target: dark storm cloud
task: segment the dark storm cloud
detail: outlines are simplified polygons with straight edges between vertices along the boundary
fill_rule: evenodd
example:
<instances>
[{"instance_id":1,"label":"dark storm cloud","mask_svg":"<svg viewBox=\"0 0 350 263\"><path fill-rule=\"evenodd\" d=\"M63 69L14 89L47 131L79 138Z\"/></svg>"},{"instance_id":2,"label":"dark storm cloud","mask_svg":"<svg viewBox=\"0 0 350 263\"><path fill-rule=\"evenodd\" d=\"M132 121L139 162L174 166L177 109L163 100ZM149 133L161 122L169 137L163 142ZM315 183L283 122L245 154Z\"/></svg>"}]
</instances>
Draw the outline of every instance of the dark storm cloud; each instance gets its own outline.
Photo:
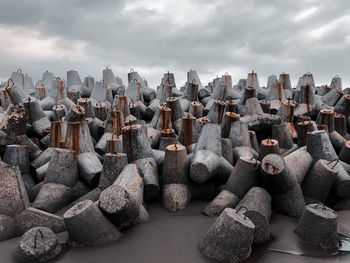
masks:
<instances>
[{"instance_id":1,"label":"dark storm cloud","mask_svg":"<svg viewBox=\"0 0 350 263\"><path fill-rule=\"evenodd\" d=\"M126 81L126 74L132 66L154 87L158 84L163 73L168 70L174 71L178 86L184 83L188 69L196 69L204 83L227 71L232 74L235 81L246 76L247 72L253 69L259 73L261 85L266 85L267 75L290 72L295 85L299 76L308 71L313 71L317 84L329 83L332 77L337 74L343 78L344 87L350 85L350 3L346 0L304 1L259 0L235 1L188 1L184 0L104 1L81 0L77 1L1 1L0 16L0 33L10 39L8 43L4 38L1 45L0 77L5 78L19 66L36 79L47 69L63 77L66 71L73 68L78 70L82 78L87 75L92 75L99 79L103 68L108 65Z\"/></svg>"}]
</instances>

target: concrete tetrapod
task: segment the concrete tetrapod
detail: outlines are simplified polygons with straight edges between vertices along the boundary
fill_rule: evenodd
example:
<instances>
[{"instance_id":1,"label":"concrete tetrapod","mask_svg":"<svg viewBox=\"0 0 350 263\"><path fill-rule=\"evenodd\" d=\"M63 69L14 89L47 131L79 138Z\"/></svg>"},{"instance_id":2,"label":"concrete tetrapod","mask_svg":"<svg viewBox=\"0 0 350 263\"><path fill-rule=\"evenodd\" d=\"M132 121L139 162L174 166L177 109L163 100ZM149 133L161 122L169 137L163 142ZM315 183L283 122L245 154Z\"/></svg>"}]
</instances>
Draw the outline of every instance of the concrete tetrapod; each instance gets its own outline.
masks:
<instances>
[{"instance_id":1,"label":"concrete tetrapod","mask_svg":"<svg viewBox=\"0 0 350 263\"><path fill-rule=\"evenodd\" d=\"M249 131L250 143L251 141L251 147L257 152L259 152L260 147L257 139L256 133L253 131Z\"/></svg>"},{"instance_id":2,"label":"concrete tetrapod","mask_svg":"<svg viewBox=\"0 0 350 263\"><path fill-rule=\"evenodd\" d=\"M71 190L68 186L62 185L63 184L47 183L49 184L44 184L41 188L32 205L33 207L50 213L54 213L61 209L63 207L67 205L71 200L72 195Z\"/></svg>"},{"instance_id":3,"label":"concrete tetrapod","mask_svg":"<svg viewBox=\"0 0 350 263\"><path fill-rule=\"evenodd\" d=\"M142 158L151 157L153 157L152 149L144 132L143 133L142 125L138 124L134 125L126 126L122 128L123 146L123 152L127 154L128 160L128 162L132 162Z\"/></svg>"},{"instance_id":4,"label":"concrete tetrapod","mask_svg":"<svg viewBox=\"0 0 350 263\"><path fill-rule=\"evenodd\" d=\"M103 166L102 165L95 153L91 152L84 152L86 153L79 154L77 159L79 174L81 178L84 182L90 186L94 186L98 183Z\"/></svg>"},{"instance_id":5,"label":"concrete tetrapod","mask_svg":"<svg viewBox=\"0 0 350 263\"><path fill-rule=\"evenodd\" d=\"M53 232L57 233L62 232L66 230L66 228L63 217L46 212L32 207L28 207L15 217L17 232L20 235L24 234L27 231L32 228L41 226L50 228Z\"/></svg>"},{"instance_id":6,"label":"concrete tetrapod","mask_svg":"<svg viewBox=\"0 0 350 263\"><path fill-rule=\"evenodd\" d=\"M196 145L196 147L195 151L203 150L207 150L211 151L221 157L222 153L221 142L221 126L217 124L210 123L206 123L208 124L205 124L201 131L200 136Z\"/></svg>"},{"instance_id":7,"label":"concrete tetrapod","mask_svg":"<svg viewBox=\"0 0 350 263\"><path fill-rule=\"evenodd\" d=\"M306 147L304 146L291 153L284 157L284 160L286 165L286 169L287 169L289 173L294 174L294 175L299 183L302 183L304 179L312 165L313 161L311 154L307 151Z\"/></svg>"},{"instance_id":8,"label":"concrete tetrapod","mask_svg":"<svg viewBox=\"0 0 350 263\"><path fill-rule=\"evenodd\" d=\"M69 187L73 187L77 183L78 179L78 173L76 155L74 151L67 149L52 148L52 154L48 168L45 174L44 183L54 183L63 184Z\"/></svg>"},{"instance_id":9,"label":"concrete tetrapod","mask_svg":"<svg viewBox=\"0 0 350 263\"><path fill-rule=\"evenodd\" d=\"M288 127L286 123L282 123L284 124L276 125L272 126L272 138L278 141L278 144L280 148L284 149L288 149L293 147L293 139L290 132Z\"/></svg>"},{"instance_id":10,"label":"concrete tetrapod","mask_svg":"<svg viewBox=\"0 0 350 263\"><path fill-rule=\"evenodd\" d=\"M284 159L280 156L276 154L269 154L262 159L261 170L261 178L265 189L267 189L270 194L272 198L272 207L277 211L283 214L293 217L300 217L303 211L305 204L301 188L299 183L294 175L288 172Z\"/></svg>"},{"instance_id":11,"label":"concrete tetrapod","mask_svg":"<svg viewBox=\"0 0 350 263\"><path fill-rule=\"evenodd\" d=\"M266 155L271 154L280 154L279 141L278 141L274 139L264 139L266 140L262 140L260 146L258 160L260 160L261 161Z\"/></svg>"},{"instance_id":12,"label":"concrete tetrapod","mask_svg":"<svg viewBox=\"0 0 350 263\"><path fill-rule=\"evenodd\" d=\"M235 208L236 206L239 202L239 198L228 190L222 190L208 205L207 207L202 210L202 214L206 215L210 217L215 217L220 215L225 208Z\"/></svg>"},{"instance_id":13,"label":"concrete tetrapod","mask_svg":"<svg viewBox=\"0 0 350 263\"><path fill-rule=\"evenodd\" d=\"M183 108L181 107L180 100L179 98L178 98L171 97L167 99L167 107L171 109L171 120L172 126L175 130L178 134L179 132L181 127L180 126L181 119L183 115Z\"/></svg>"},{"instance_id":14,"label":"concrete tetrapod","mask_svg":"<svg viewBox=\"0 0 350 263\"><path fill-rule=\"evenodd\" d=\"M243 198L236 207L236 210L239 210L245 207L247 211L244 212L244 215L248 217L253 222L255 226L254 239L253 243L256 245L260 245L267 241L270 237L269 223L271 214L272 213L271 208L271 197L268 192L264 189L259 187L252 187Z\"/></svg>"},{"instance_id":15,"label":"concrete tetrapod","mask_svg":"<svg viewBox=\"0 0 350 263\"><path fill-rule=\"evenodd\" d=\"M123 186L116 185L112 185L103 190L99 198L99 207L109 220L118 228L123 228L128 227L133 224L135 219L139 216L139 206L138 202L133 195L128 192Z\"/></svg>"},{"instance_id":16,"label":"concrete tetrapod","mask_svg":"<svg viewBox=\"0 0 350 263\"><path fill-rule=\"evenodd\" d=\"M69 235L70 240L82 245L92 246L104 244L117 240L121 235L114 225L107 220L99 209L93 201L89 200L85 200L78 203L65 212L63 216Z\"/></svg>"},{"instance_id":17,"label":"concrete tetrapod","mask_svg":"<svg viewBox=\"0 0 350 263\"><path fill-rule=\"evenodd\" d=\"M13 166L17 165L22 173L30 173L29 159L28 152L28 147L25 145L7 145L5 151L3 158L3 161L8 164Z\"/></svg>"},{"instance_id":18,"label":"concrete tetrapod","mask_svg":"<svg viewBox=\"0 0 350 263\"><path fill-rule=\"evenodd\" d=\"M124 187L130 194L134 196L134 197L141 206L143 203L144 187L143 183L143 179L139 173L136 164L127 164L117 178L113 184L114 185L118 185Z\"/></svg>"},{"instance_id":19,"label":"concrete tetrapod","mask_svg":"<svg viewBox=\"0 0 350 263\"><path fill-rule=\"evenodd\" d=\"M4 214L10 216L14 216L30 206L29 200L21 174L18 166L11 166L4 163L0 162L0 194L1 192L0 199L0 214Z\"/></svg>"},{"instance_id":20,"label":"concrete tetrapod","mask_svg":"<svg viewBox=\"0 0 350 263\"><path fill-rule=\"evenodd\" d=\"M19 243L14 252L14 256L17 261L27 263L45 262L50 260L58 256L61 251L61 247L57 240L56 235L52 230L46 227L36 227L29 230L20 238Z\"/></svg>"},{"instance_id":21,"label":"concrete tetrapod","mask_svg":"<svg viewBox=\"0 0 350 263\"><path fill-rule=\"evenodd\" d=\"M337 213L331 209L327 207L322 204L308 204L305 208L299 221L297 227L295 231L298 236L305 241L315 246L319 247L323 249L332 251L337 250L339 246L339 242L337 230Z\"/></svg>"},{"instance_id":22,"label":"concrete tetrapod","mask_svg":"<svg viewBox=\"0 0 350 263\"><path fill-rule=\"evenodd\" d=\"M314 161L316 161L320 159L324 159L330 161L337 159L337 155L330 141L328 134L323 130L319 130L321 131L315 131L311 132L308 140L307 141L307 150L311 155L312 156Z\"/></svg>"},{"instance_id":23,"label":"concrete tetrapod","mask_svg":"<svg viewBox=\"0 0 350 263\"><path fill-rule=\"evenodd\" d=\"M148 201L153 199L157 197L159 194L159 180L157 168L154 158L145 158L135 161L135 163L139 171L139 172L143 179L144 189L144 200Z\"/></svg>"},{"instance_id":24,"label":"concrete tetrapod","mask_svg":"<svg viewBox=\"0 0 350 263\"><path fill-rule=\"evenodd\" d=\"M339 160L340 160L348 164L350 164L350 141L347 141L344 145L339 155Z\"/></svg>"},{"instance_id":25,"label":"concrete tetrapod","mask_svg":"<svg viewBox=\"0 0 350 263\"><path fill-rule=\"evenodd\" d=\"M215 176L217 169L220 165L220 157L219 157L214 153L208 150L198 150L194 155L191 161L190 170L190 176L194 181L198 183L202 183L208 180L212 177Z\"/></svg>"},{"instance_id":26,"label":"concrete tetrapod","mask_svg":"<svg viewBox=\"0 0 350 263\"><path fill-rule=\"evenodd\" d=\"M252 158L240 157L237 162L231 173L231 174L224 187L224 189L228 190L236 195L237 197L242 198L248 192L250 188L256 186L259 181L258 174L260 165L260 161Z\"/></svg>"},{"instance_id":27,"label":"concrete tetrapod","mask_svg":"<svg viewBox=\"0 0 350 263\"><path fill-rule=\"evenodd\" d=\"M337 177L337 173L333 166L335 166L333 162L329 162L325 160L319 159L313 166L310 171L306 176L302 184L302 190L307 203L309 198L311 202L320 202L325 203L332 187Z\"/></svg>"},{"instance_id":28,"label":"concrete tetrapod","mask_svg":"<svg viewBox=\"0 0 350 263\"><path fill-rule=\"evenodd\" d=\"M229 138L231 127L233 122L239 121L240 115L233 112L226 112L223 117L223 120L221 124L222 129L221 132L222 138Z\"/></svg>"},{"instance_id":29,"label":"concrete tetrapod","mask_svg":"<svg viewBox=\"0 0 350 263\"><path fill-rule=\"evenodd\" d=\"M252 159L250 158L256 159L258 158L258 154L252 147L246 146L237 146L232 149L233 159L233 164L235 164L239 158L243 157L245 158Z\"/></svg>"},{"instance_id":30,"label":"concrete tetrapod","mask_svg":"<svg viewBox=\"0 0 350 263\"><path fill-rule=\"evenodd\" d=\"M106 153L104 156L103 166L99 180L98 186L103 190L107 188L108 186L112 185L121 172L128 163L127 161L127 157L125 153Z\"/></svg>"},{"instance_id":31,"label":"concrete tetrapod","mask_svg":"<svg viewBox=\"0 0 350 263\"><path fill-rule=\"evenodd\" d=\"M171 212L176 212L182 209L183 209L190 203L191 199L191 194L189 186L185 184L172 183L170 184L163 185L161 196L163 207L167 210Z\"/></svg>"},{"instance_id":32,"label":"concrete tetrapod","mask_svg":"<svg viewBox=\"0 0 350 263\"><path fill-rule=\"evenodd\" d=\"M199 136L200 135L196 133L196 118L188 114L182 117L181 128L178 135L178 141L183 145L187 147L187 152L191 152L195 149L192 149L192 144L197 142Z\"/></svg>"},{"instance_id":33,"label":"concrete tetrapod","mask_svg":"<svg viewBox=\"0 0 350 263\"><path fill-rule=\"evenodd\" d=\"M253 242L255 226L249 218L238 211L231 208L226 208L215 221L201 240L198 245L198 250L204 255L212 259L226 262L235 263L245 260L251 255L251 246Z\"/></svg>"},{"instance_id":34,"label":"concrete tetrapod","mask_svg":"<svg viewBox=\"0 0 350 263\"><path fill-rule=\"evenodd\" d=\"M2 241L15 237L17 234L16 228L16 224L14 218L11 217L6 215L0 215L0 241Z\"/></svg>"},{"instance_id":35,"label":"concrete tetrapod","mask_svg":"<svg viewBox=\"0 0 350 263\"><path fill-rule=\"evenodd\" d=\"M169 184L188 184L188 172L187 155L186 148L183 146L178 144L174 144L166 147L164 160L162 174L162 185Z\"/></svg>"},{"instance_id":36,"label":"concrete tetrapod","mask_svg":"<svg viewBox=\"0 0 350 263\"><path fill-rule=\"evenodd\" d=\"M251 146L250 138L247 124L239 120L232 123L231 125L229 137L231 139L233 147L240 146Z\"/></svg>"}]
</instances>

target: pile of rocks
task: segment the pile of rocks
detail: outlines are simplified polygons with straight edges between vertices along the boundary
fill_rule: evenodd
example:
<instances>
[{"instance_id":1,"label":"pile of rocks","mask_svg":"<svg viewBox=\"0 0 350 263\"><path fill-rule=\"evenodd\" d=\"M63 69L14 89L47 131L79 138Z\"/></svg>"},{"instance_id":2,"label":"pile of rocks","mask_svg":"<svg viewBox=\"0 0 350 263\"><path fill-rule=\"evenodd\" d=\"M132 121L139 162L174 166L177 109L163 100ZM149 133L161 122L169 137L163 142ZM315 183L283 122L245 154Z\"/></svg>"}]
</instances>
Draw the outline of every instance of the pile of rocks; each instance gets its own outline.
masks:
<instances>
[{"instance_id":1,"label":"pile of rocks","mask_svg":"<svg viewBox=\"0 0 350 263\"><path fill-rule=\"evenodd\" d=\"M125 228L148 221L147 203L160 200L167 211L175 212L185 208L193 200L211 201L203 211L204 215L217 218L197 247L205 255L212 259L238 262L249 257L252 245L260 245L270 239L269 222L272 211L300 219L296 234L304 240L322 248L334 250L338 248L337 215L332 209L350 208L350 145L348 132L350 109L350 89L342 90L340 77L336 76L329 86L316 87L311 73L304 74L293 89L288 74L282 73L279 78L270 75L266 88L259 85L257 73L253 72L233 86L231 76L227 73L204 86L195 70L188 71L186 84L178 90L173 73L165 73L157 90L149 88L146 80L133 70L129 73L127 86L107 68L103 72L103 78L100 82L89 76L82 82L77 71L69 70L65 81L46 71L35 86L32 80L20 70L12 74L11 79L0 87L0 168L0 240L22 235L15 253L17 259L24 262L47 261L58 255L62 249L55 233L69 232L68 244L94 246L117 240Z\"/></svg>"}]
</instances>

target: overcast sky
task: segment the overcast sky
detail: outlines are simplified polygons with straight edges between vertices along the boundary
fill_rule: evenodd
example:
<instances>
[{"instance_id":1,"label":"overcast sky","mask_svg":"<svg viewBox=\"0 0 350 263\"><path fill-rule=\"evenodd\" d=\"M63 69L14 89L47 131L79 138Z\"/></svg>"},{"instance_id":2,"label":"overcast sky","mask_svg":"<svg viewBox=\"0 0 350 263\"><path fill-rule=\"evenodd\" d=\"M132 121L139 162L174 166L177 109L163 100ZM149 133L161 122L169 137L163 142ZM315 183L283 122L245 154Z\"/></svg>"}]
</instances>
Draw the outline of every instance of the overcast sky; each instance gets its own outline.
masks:
<instances>
[{"instance_id":1,"label":"overcast sky","mask_svg":"<svg viewBox=\"0 0 350 263\"><path fill-rule=\"evenodd\" d=\"M20 67L36 81L46 69L66 79L66 71L70 69L78 70L82 79L89 74L99 80L102 76L102 69L108 66L126 82L129 69L133 68L148 80L151 87L158 85L163 74L168 70L175 73L177 85L181 86L186 81L186 72L191 69L197 70L203 84L227 72L232 75L234 82L246 77L248 72L254 69L258 74L261 85L266 86L267 76L273 74L278 75L282 72L290 73L294 86L299 76L310 70L314 75L316 84L329 84L333 76L338 75L343 78L343 88L350 86L350 0L248 0L240 1L218 0L214 1L184 0L137 0L133 1L85 0L0 0L0 79L7 79L13 71Z\"/></svg>"}]
</instances>

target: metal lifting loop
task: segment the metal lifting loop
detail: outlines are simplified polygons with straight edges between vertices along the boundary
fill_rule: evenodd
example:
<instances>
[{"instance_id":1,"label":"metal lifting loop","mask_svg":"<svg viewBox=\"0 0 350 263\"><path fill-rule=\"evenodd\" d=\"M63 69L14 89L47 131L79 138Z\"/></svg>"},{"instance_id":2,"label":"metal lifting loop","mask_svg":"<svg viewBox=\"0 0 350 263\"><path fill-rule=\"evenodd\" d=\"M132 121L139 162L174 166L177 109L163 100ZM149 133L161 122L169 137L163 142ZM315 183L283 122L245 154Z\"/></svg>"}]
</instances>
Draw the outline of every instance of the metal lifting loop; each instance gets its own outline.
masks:
<instances>
[{"instance_id":1,"label":"metal lifting loop","mask_svg":"<svg viewBox=\"0 0 350 263\"><path fill-rule=\"evenodd\" d=\"M118 136L119 137L117 133L113 133L111 138L112 138L113 141L114 139L115 134L116 135L118 140Z\"/></svg>"},{"instance_id":2,"label":"metal lifting loop","mask_svg":"<svg viewBox=\"0 0 350 263\"><path fill-rule=\"evenodd\" d=\"M332 169L334 169L334 167L338 164L339 160L340 159L335 159L331 161L326 164L330 164L334 162L335 161L337 162L333 165Z\"/></svg>"},{"instance_id":3,"label":"metal lifting loop","mask_svg":"<svg viewBox=\"0 0 350 263\"><path fill-rule=\"evenodd\" d=\"M277 169L276 168L273 164L269 162L264 162L267 164L265 165L270 165L273 169Z\"/></svg>"},{"instance_id":4,"label":"metal lifting loop","mask_svg":"<svg viewBox=\"0 0 350 263\"><path fill-rule=\"evenodd\" d=\"M315 205L314 207L316 210L319 206L320 208L321 206L322 210L327 210L327 208L323 203L319 203Z\"/></svg>"},{"instance_id":5,"label":"metal lifting loop","mask_svg":"<svg viewBox=\"0 0 350 263\"><path fill-rule=\"evenodd\" d=\"M254 168L255 167L256 167L258 163L258 160L253 157L252 156L250 160L255 160Z\"/></svg>"},{"instance_id":6,"label":"metal lifting loop","mask_svg":"<svg viewBox=\"0 0 350 263\"><path fill-rule=\"evenodd\" d=\"M12 78L9 78L7 82L7 87L11 84L9 83L11 80L13 86L15 84Z\"/></svg>"},{"instance_id":7,"label":"metal lifting loop","mask_svg":"<svg viewBox=\"0 0 350 263\"><path fill-rule=\"evenodd\" d=\"M35 234L34 236L34 240L33 244L34 242L33 247L36 248L37 248L37 234L40 233L42 239L44 237L43 234L40 229L38 229Z\"/></svg>"},{"instance_id":8,"label":"metal lifting loop","mask_svg":"<svg viewBox=\"0 0 350 263\"><path fill-rule=\"evenodd\" d=\"M245 213L246 211L247 213L248 209L246 206L243 205L241 206L240 207L237 211L236 209L236 214L238 214L243 207L245 210L245 212L242 212L244 213L244 219L246 219L246 217Z\"/></svg>"}]
</instances>

